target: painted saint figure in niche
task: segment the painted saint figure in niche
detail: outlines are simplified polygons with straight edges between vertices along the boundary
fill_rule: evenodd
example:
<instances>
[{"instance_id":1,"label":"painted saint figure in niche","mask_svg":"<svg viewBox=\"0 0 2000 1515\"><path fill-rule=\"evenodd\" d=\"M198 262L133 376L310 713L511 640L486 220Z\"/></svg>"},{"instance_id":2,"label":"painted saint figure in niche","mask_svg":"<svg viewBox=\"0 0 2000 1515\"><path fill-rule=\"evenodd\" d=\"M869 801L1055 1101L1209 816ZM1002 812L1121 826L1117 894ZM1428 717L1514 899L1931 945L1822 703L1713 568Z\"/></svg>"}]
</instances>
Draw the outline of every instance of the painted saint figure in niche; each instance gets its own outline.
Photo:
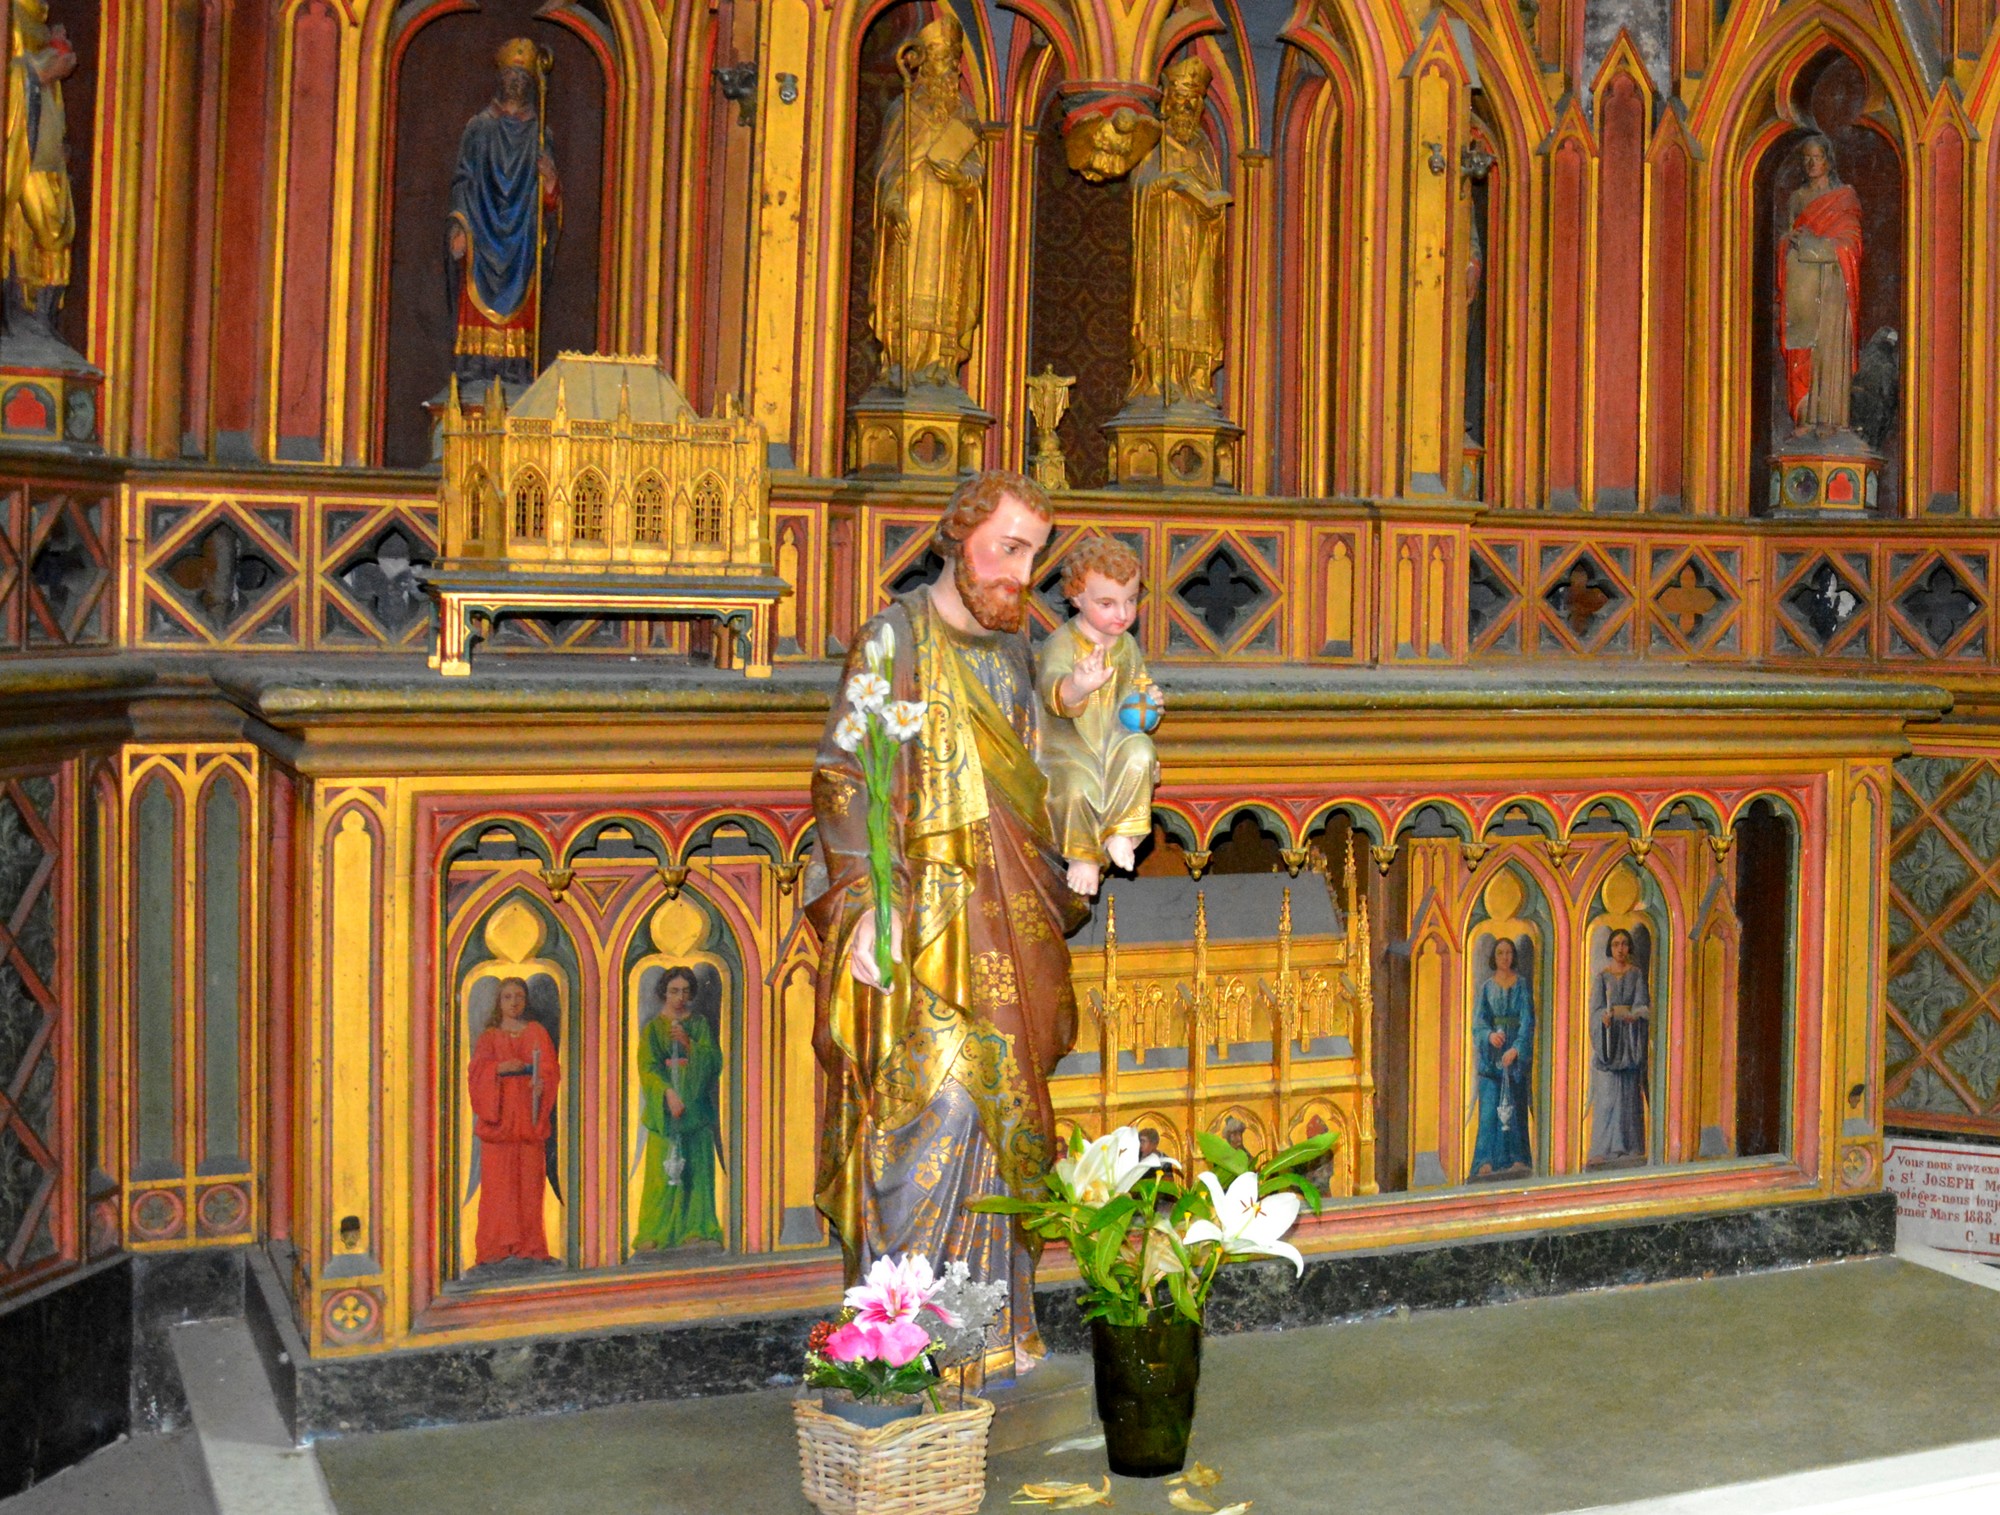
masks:
<instances>
[{"instance_id":1,"label":"painted saint figure in niche","mask_svg":"<svg viewBox=\"0 0 2000 1515\"><path fill-rule=\"evenodd\" d=\"M542 112L544 83L552 55L527 38L504 42L495 55L498 77L493 101L466 124L458 150L446 234L446 272L456 316L453 371L468 401L478 398L488 380L500 379L510 397L535 377L543 297L543 278L561 222L560 187Z\"/></svg>"},{"instance_id":2,"label":"painted saint figure in niche","mask_svg":"<svg viewBox=\"0 0 2000 1515\"><path fill-rule=\"evenodd\" d=\"M1185 58L1165 70L1161 108L1165 134L1134 175L1132 378L1128 398L1154 398L1164 407L1185 401L1211 407L1215 403L1214 375L1223 358L1225 211L1232 201L1201 119L1212 72L1198 58Z\"/></svg>"},{"instance_id":3,"label":"painted saint figure in niche","mask_svg":"<svg viewBox=\"0 0 2000 1515\"><path fill-rule=\"evenodd\" d=\"M959 81L964 34L957 20L947 14L930 22L896 54L905 97L891 107L875 172L875 259L871 292L872 327L881 349L880 382L902 392L918 386L955 386L980 318L984 261L984 166L976 123Z\"/></svg>"},{"instance_id":4,"label":"painted saint figure in niche","mask_svg":"<svg viewBox=\"0 0 2000 1515\"><path fill-rule=\"evenodd\" d=\"M1797 152L1807 180L1791 193L1787 228L1781 240L1777 277L1778 318L1788 407L1795 432L1826 438L1849 428L1852 379L1856 368L1863 210L1855 190L1839 179L1831 140L1817 132L1805 138Z\"/></svg>"},{"instance_id":5,"label":"painted saint figure in niche","mask_svg":"<svg viewBox=\"0 0 2000 1515\"><path fill-rule=\"evenodd\" d=\"M641 1103L643 1185L633 1244L638 1251L665 1251L697 1242L723 1243L717 1200L717 1179L721 1149L719 1090L723 1059L713 1026L697 1007L701 984L692 968L678 966L668 970L661 983L661 1008L641 1031L638 1057Z\"/></svg>"},{"instance_id":6,"label":"painted saint figure in niche","mask_svg":"<svg viewBox=\"0 0 2000 1515\"><path fill-rule=\"evenodd\" d=\"M469 1071L475 1135L479 1143L479 1201L474 1264L482 1266L516 1259L552 1263L544 1225L544 1203L555 1105L560 1082L556 1049L546 1029L530 1016L528 985L520 978L502 980L485 1028L476 1043Z\"/></svg>"},{"instance_id":7,"label":"painted saint figure in niche","mask_svg":"<svg viewBox=\"0 0 2000 1515\"><path fill-rule=\"evenodd\" d=\"M1620 927L1611 932L1607 945L1610 961L1594 975L1588 1011L1592 1052L1591 1070L1593 1123L1589 1162L1592 1166L1640 1163L1646 1161L1646 1103L1651 1006L1646 966L1636 958L1634 932Z\"/></svg>"},{"instance_id":8,"label":"painted saint figure in niche","mask_svg":"<svg viewBox=\"0 0 2000 1515\"><path fill-rule=\"evenodd\" d=\"M75 72L79 61L62 25L48 23L48 0L13 0L5 128L4 213L0 233L5 236L9 334L19 334L23 320L33 334L55 342L53 322L70 281L75 215L69 167L62 81Z\"/></svg>"},{"instance_id":9,"label":"painted saint figure in niche","mask_svg":"<svg viewBox=\"0 0 2000 1515\"><path fill-rule=\"evenodd\" d=\"M1520 945L1511 937L1495 936L1488 945L1487 976L1477 989L1473 1018L1478 1121L1470 1173L1475 1180L1531 1173L1534 1161L1529 1125L1532 1102L1535 1014L1534 995Z\"/></svg>"}]
</instances>

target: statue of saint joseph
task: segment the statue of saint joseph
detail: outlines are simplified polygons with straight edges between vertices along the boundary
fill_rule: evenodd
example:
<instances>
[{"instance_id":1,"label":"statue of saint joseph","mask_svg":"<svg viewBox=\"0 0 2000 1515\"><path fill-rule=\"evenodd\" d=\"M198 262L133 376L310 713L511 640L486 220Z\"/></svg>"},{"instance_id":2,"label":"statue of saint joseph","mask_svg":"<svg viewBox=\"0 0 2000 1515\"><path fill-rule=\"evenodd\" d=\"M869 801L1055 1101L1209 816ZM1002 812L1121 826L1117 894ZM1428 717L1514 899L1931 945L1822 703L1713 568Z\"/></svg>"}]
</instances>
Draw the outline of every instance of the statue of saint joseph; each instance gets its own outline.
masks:
<instances>
[{"instance_id":1,"label":"statue of saint joseph","mask_svg":"<svg viewBox=\"0 0 2000 1515\"><path fill-rule=\"evenodd\" d=\"M1048 497L1027 477L995 471L972 478L953 495L933 539L947 566L934 583L902 597L862 628L846 677L867 671L861 649L882 625L894 633L892 698L925 705L923 728L898 754L891 841L897 938L892 988L883 993L874 957L875 918L868 857L866 791L859 762L834 739L848 708L845 679L817 756L811 787L820 845L805 903L821 942L814 1047L828 1079L816 1199L840 1235L851 1279L881 1256L921 1252L938 1269L962 1259L975 1279L1010 1282L1004 1342L989 1367L1026 1368L1041 1354L1032 1308L1034 1253L1010 1216L967 1213L964 1203L984 1196L1037 1193L1055 1150L1047 1079L1076 1036L1076 1009L1065 937L1085 916L1049 830L1045 780L1037 765L1037 700L1023 604L1052 525Z\"/></svg>"}]
</instances>

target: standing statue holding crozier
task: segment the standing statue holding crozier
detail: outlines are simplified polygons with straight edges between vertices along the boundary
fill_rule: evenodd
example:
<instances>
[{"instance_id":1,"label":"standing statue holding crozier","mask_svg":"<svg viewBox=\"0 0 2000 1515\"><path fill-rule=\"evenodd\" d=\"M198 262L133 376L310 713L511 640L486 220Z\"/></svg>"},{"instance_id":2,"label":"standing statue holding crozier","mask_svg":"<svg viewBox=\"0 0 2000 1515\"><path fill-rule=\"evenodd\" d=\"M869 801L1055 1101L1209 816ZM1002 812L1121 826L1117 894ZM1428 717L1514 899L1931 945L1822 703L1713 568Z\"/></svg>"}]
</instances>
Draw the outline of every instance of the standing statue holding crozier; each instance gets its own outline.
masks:
<instances>
[{"instance_id":1,"label":"standing statue holding crozier","mask_svg":"<svg viewBox=\"0 0 2000 1515\"><path fill-rule=\"evenodd\" d=\"M1194 489L1237 487L1241 429L1218 408L1216 378L1225 350L1227 216L1232 199L1203 121L1212 72L1200 59L1188 56L1165 69L1161 84L1161 136L1133 173L1132 238L1131 375L1124 406L1103 428L1110 443L1110 482L1120 487Z\"/></svg>"},{"instance_id":2,"label":"standing statue holding crozier","mask_svg":"<svg viewBox=\"0 0 2000 1515\"><path fill-rule=\"evenodd\" d=\"M1165 70L1161 108L1164 132L1155 148L1134 173L1132 376L1129 397L1155 399L1164 407L1185 401L1213 407L1215 373L1223 358L1225 208L1232 202L1202 122L1211 72L1198 58L1186 58Z\"/></svg>"},{"instance_id":3,"label":"standing statue holding crozier","mask_svg":"<svg viewBox=\"0 0 2000 1515\"><path fill-rule=\"evenodd\" d=\"M897 63L904 82L903 99L891 106L875 174L875 258L870 292L872 329L881 350L880 383L900 392L921 386L955 387L980 319L983 285L985 176L976 123L960 83L963 32L957 20L944 15L924 26L915 38L897 50Z\"/></svg>"},{"instance_id":4,"label":"standing statue holding crozier","mask_svg":"<svg viewBox=\"0 0 2000 1515\"><path fill-rule=\"evenodd\" d=\"M860 631L816 761L811 788L819 845L804 905L821 941L814 1042L827 1083L816 1200L841 1237L851 1283L879 1257L919 1252L937 1269L964 1260L974 1279L1010 1284L997 1365L1025 1368L1041 1354L1032 1308L1034 1254L1012 1217L966 1212L965 1203L985 1196L1037 1194L1056 1149L1047 1078L1074 1041L1077 1019L1065 938L1085 917L1049 827L1045 780L1037 765L1038 703L1023 603L1051 529L1050 502L1036 483L1014 473L978 474L955 491L933 539L946 566L934 583L899 598ZM887 689L861 695L920 706L921 726L896 754L889 829L892 965L886 976L879 965L864 775L848 730L859 688L873 675L863 649L888 641Z\"/></svg>"},{"instance_id":5,"label":"standing statue holding crozier","mask_svg":"<svg viewBox=\"0 0 2000 1515\"><path fill-rule=\"evenodd\" d=\"M70 174L62 81L75 72L79 62L62 26L48 22L48 0L12 0L4 175L7 320L9 335L57 341L53 324L71 278L71 255L76 226Z\"/></svg>"},{"instance_id":6,"label":"standing statue holding crozier","mask_svg":"<svg viewBox=\"0 0 2000 1515\"><path fill-rule=\"evenodd\" d=\"M560 187L544 117L546 78L553 56L529 39L515 38L501 45L494 57L498 74L493 100L466 124L456 159L445 238L445 267L455 319L453 371L467 402L483 394L487 381L499 380L510 398L535 378L545 293L545 277L561 222Z\"/></svg>"}]
</instances>

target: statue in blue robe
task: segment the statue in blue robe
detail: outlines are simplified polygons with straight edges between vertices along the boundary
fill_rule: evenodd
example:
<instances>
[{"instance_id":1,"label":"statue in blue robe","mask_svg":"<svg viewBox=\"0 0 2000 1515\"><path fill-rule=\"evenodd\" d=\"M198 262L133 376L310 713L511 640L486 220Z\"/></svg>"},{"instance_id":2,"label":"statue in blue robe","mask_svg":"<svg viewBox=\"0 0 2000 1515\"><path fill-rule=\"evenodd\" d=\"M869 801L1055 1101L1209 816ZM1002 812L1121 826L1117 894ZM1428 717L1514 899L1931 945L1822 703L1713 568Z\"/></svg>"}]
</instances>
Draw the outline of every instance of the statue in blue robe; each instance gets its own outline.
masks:
<instances>
[{"instance_id":1,"label":"statue in blue robe","mask_svg":"<svg viewBox=\"0 0 2000 1515\"><path fill-rule=\"evenodd\" d=\"M1522 955L1516 940L1501 935L1489 943L1489 976L1478 985L1473 1014L1474 1066L1479 1118L1469 1176L1477 1179L1532 1172L1534 1160L1530 1121L1534 1084L1535 1006L1528 965L1517 961Z\"/></svg>"},{"instance_id":2,"label":"statue in blue robe","mask_svg":"<svg viewBox=\"0 0 2000 1515\"><path fill-rule=\"evenodd\" d=\"M544 278L561 220L560 187L540 109L540 82L552 60L531 40L516 38L502 45L495 56L499 77L493 100L467 123L462 136L452 183L446 237L446 271L456 315L453 368L467 400L476 399L491 378L511 387L525 385L535 377Z\"/></svg>"}]
</instances>

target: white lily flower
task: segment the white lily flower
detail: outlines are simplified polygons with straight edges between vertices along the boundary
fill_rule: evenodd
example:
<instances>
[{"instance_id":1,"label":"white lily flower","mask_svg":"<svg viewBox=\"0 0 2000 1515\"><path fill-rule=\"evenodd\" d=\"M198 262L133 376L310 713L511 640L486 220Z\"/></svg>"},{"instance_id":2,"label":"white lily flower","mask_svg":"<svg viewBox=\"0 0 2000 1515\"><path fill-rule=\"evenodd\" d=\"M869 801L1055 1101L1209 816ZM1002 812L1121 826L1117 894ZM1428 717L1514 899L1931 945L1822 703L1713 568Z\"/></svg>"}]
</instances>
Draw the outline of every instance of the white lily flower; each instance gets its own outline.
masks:
<instances>
[{"instance_id":1,"label":"white lily flower","mask_svg":"<svg viewBox=\"0 0 2000 1515\"><path fill-rule=\"evenodd\" d=\"M1137 1129L1127 1125L1085 1144L1082 1152L1059 1160L1053 1168L1081 1204L1102 1205L1127 1192L1149 1169L1159 1166L1158 1157L1140 1158Z\"/></svg>"},{"instance_id":2,"label":"white lily flower","mask_svg":"<svg viewBox=\"0 0 2000 1515\"><path fill-rule=\"evenodd\" d=\"M865 716L860 711L850 710L837 724L833 737L834 744L845 752L856 753L866 738L867 728Z\"/></svg>"},{"instance_id":3,"label":"white lily flower","mask_svg":"<svg viewBox=\"0 0 2000 1515\"><path fill-rule=\"evenodd\" d=\"M885 620L878 627L866 646L866 656L870 669L879 675L885 675L893 662L896 640L892 625Z\"/></svg>"},{"instance_id":4,"label":"white lily flower","mask_svg":"<svg viewBox=\"0 0 2000 1515\"><path fill-rule=\"evenodd\" d=\"M927 707L922 702L912 701L902 701L889 704L883 711L884 725L890 736L899 742L907 741L916 736L921 729Z\"/></svg>"},{"instance_id":5,"label":"white lily flower","mask_svg":"<svg viewBox=\"0 0 2000 1515\"><path fill-rule=\"evenodd\" d=\"M864 672L853 676L846 685L845 696L852 710L868 714L878 713L890 701L891 689L885 678L875 672Z\"/></svg>"},{"instance_id":6,"label":"white lily flower","mask_svg":"<svg viewBox=\"0 0 2000 1515\"><path fill-rule=\"evenodd\" d=\"M1287 1190L1259 1197L1259 1175L1253 1169L1238 1176L1225 1190L1213 1172L1202 1172L1200 1180L1210 1192L1216 1219L1197 1219L1188 1225L1182 1241L1190 1247L1206 1242L1217 1242L1228 1255L1265 1255L1290 1259L1302 1276L1304 1259L1297 1249L1279 1239L1295 1224L1302 1205L1300 1194Z\"/></svg>"}]
</instances>

